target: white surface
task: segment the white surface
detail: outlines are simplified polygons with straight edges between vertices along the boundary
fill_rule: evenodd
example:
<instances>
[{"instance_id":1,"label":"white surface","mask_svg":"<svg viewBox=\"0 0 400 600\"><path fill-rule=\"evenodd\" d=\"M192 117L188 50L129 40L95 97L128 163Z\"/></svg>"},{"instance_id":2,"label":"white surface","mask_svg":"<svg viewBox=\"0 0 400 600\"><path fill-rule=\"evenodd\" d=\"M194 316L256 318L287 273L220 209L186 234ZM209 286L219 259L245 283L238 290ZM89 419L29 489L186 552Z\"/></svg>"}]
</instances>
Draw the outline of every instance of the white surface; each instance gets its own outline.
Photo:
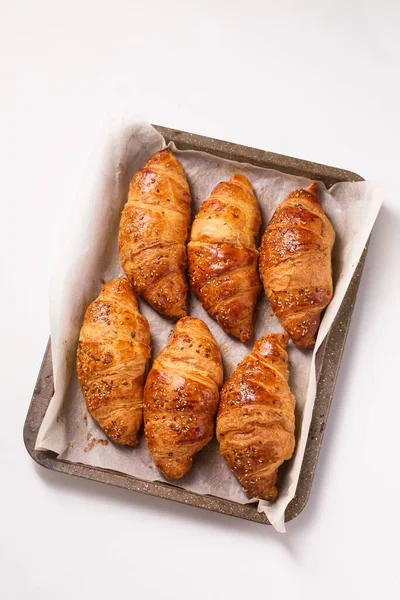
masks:
<instances>
[{"instance_id":1,"label":"white surface","mask_svg":"<svg viewBox=\"0 0 400 600\"><path fill-rule=\"evenodd\" d=\"M396 0L367 1L205 2L125 2L77 2L61 3L49 2L3 2L0 7L0 159L2 178L1 294L2 326L2 397L3 425L0 442L2 473L0 566L2 595L8 600L24 598L56 599L129 597L138 598L294 598L397 598L399 593L398 540L400 530L399 438L398 339L400 332L397 304L400 291L400 202L395 183L399 168L400 104L400 39L398 33L400 5ZM44 471L32 463L22 444L23 423L48 334L47 288L57 233L49 237L48 229L65 225L104 114L118 105L132 106L153 122L347 168L387 183L388 196L375 227L309 505L282 536L266 527ZM253 119L244 126L240 116L250 106ZM63 160L54 161L54 147L64 147ZM365 499L376 508L367 511Z\"/></svg>"}]
</instances>

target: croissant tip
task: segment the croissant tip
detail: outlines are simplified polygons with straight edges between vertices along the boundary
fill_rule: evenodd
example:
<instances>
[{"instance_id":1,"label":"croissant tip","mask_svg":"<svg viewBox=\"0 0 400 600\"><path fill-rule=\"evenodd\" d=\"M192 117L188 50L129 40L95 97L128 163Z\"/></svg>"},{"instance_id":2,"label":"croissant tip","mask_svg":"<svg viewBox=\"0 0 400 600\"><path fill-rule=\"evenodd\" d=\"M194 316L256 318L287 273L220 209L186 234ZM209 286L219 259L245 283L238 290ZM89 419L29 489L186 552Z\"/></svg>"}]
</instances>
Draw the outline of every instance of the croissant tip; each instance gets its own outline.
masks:
<instances>
[{"instance_id":1,"label":"croissant tip","mask_svg":"<svg viewBox=\"0 0 400 600\"><path fill-rule=\"evenodd\" d=\"M313 338L314 339L304 341L303 339L295 339L291 338L294 343L298 348L307 349L313 349L315 345L315 339Z\"/></svg>"},{"instance_id":2,"label":"croissant tip","mask_svg":"<svg viewBox=\"0 0 400 600\"><path fill-rule=\"evenodd\" d=\"M280 334L276 334L279 342L286 347L288 343L289 339L289 334L286 332Z\"/></svg>"},{"instance_id":3,"label":"croissant tip","mask_svg":"<svg viewBox=\"0 0 400 600\"><path fill-rule=\"evenodd\" d=\"M121 437L111 429L109 427L108 429L104 428L104 430L107 436L112 442L121 446L125 446L133 448L138 447L140 443L140 438L137 432L133 433L129 433Z\"/></svg>"},{"instance_id":4,"label":"croissant tip","mask_svg":"<svg viewBox=\"0 0 400 600\"><path fill-rule=\"evenodd\" d=\"M155 302L154 297L149 297L149 295L141 294L144 298L156 311L165 316L175 321L176 321L188 315L187 307L183 305L175 305L178 303L172 304L174 303L160 302L157 297Z\"/></svg>"},{"instance_id":5,"label":"croissant tip","mask_svg":"<svg viewBox=\"0 0 400 600\"><path fill-rule=\"evenodd\" d=\"M271 351L271 348L275 348L279 347L286 351L289 339L289 335L285 332L283 333L268 333L263 336L257 340L254 345L254 350L260 351L262 355L269 355Z\"/></svg>"},{"instance_id":6,"label":"croissant tip","mask_svg":"<svg viewBox=\"0 0 400 600\"><path fill-rule=\"evenodd\" d=\"M153 454L153 459L158 469L166 479L171 481L180 479L186 475L190 470L192 466L193 461L193 457L189 457L185 460L173 459L163 456L162 457L158 456L158 457Z\"/></svg>"},{"instance_id":7,"label":"croissant tip","mask_svg":"<svg viewBox=\"0 0 400 600\"><path fill-rule=\"evenodd\" d=\"M236 334L236 336L242 343L246 343L250 341L253 336L253 330L251 327L251 330L242 331Z\"/></svg>"},{"instance_id":8,"label":"croissant tip","mask_svg":"<svg viewBox=\"0 0 400 600\"><path fill-rule=\"evenodd\" d=\"M146 165L150 165L155 162L157 162L164 157L166 158L168 156L174 157L174 156L170 148L164 148L157 152L151 156L146 164ZM146 167L147 166L143 167L146 168Z\"/></svg>"},{"instance_id":9,"label":"croissant tip","mask_svg":"<svg viewBox=\"0 0 400 600\"><path fill-rule=\"evenodd\" d=\"M317 199L318 199L319 191L318 183L316 182L311 183L306 189L307 193L308 192Z\"/></svg>"},{"instance_id":10,"label":"croissant tip","mask_svg":"<svg viewBox=\"0 0 400 600\"><path fill-rule=\"evenodd\" d=\"M278 495L278 491L275 485L268 488L263 489L259 487L249 486L243 485L243 490L249 498L256 498L267 501L273 502L277 499Z\"/></svg>"},{"instance_id":11,"label":"croissant tip","mask_svg":"<svg viewBox=\"0 0 400 600\"><path fill-rule=\"evenodd\" d=\"M184 324L195 320L196 320L196 318L192 316L185 314L178 318L177 324L178 323Z\"/></svg>"},{"instance_id":12,"label":"croissant tip","mask_svg":"<svg viewBox=\"0 0 400 600\"><path fill-rule=\"evenodd\" d=\"M140 439L138 436L136 439L126 444L128 446L134 448L138 447L140 443Z\"/></svg>"},{"instance_id":13,"label":"croissant tip","mask_svg":"<svg viewBox=\"0 0 400 600\"><path fill-rule=\"evenodd\" d=\"M279 333L267 334L266 338L267 337L268 337L272 338L272 342L273 341L280 346L285 350L286 350L288 344L289 338L289 336L287 332L282 332L284 333Z\"/></svg>"},{"instance_id":14,"label":"croissant tip","mask_svg":"<svg viewBox=\"0 0 400 600\"><path fill-rule=\"evenodd\" d=\"M236 173L234 174L233 174L230 180L231 182L235 183L239 183L243 185L249 189L252 190L252 186L248 178L242 174Z\"/></svg>"},{"instance_id":15,"label":"croissant tip","mask_svg":"<svg viewBox=\"0 0 400 600\"><path fill-rule=\"evenodd\" d=\"M276 501L276 500L278 496L278 491L275 485L274 487L264 494L264 500L272 502Z\"/></svg>"},{"instance_id":16,"label":"croissant tip","mask_svg":"<svg viewBox=\"0 0 400 600\"><path fill-rule=\"evenodd\" d=\"M178 320L176 324L177 329L179 325L179 329L189 326L199 327L203 329L206 329L209 333L210 331L206 323L202 320L196 317L190 316L191 315L186 315Z\"/></svg>"}]
</instances>

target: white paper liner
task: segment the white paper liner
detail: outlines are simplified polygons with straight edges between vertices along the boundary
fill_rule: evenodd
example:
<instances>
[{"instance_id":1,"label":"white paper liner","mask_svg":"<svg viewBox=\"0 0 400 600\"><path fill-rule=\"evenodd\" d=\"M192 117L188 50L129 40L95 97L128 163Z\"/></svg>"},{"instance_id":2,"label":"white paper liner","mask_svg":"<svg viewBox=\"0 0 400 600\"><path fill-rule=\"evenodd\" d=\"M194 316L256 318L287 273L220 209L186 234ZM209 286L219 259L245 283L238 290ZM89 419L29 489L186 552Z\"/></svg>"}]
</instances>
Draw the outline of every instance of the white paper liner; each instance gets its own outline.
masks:
<instances>
[{"instance_id":1,"label":"white paper liner","mask_svg":"<svg viewBox=\"0 0 400 600\"><path fill-rule=\"evenodd\" d=\"M166 146L161 135L148 124L127 115L110 123L104 130L88 170L75 221L68 225L66 238L51 285L50 312L53 370L55 391L38 434L36 448L56 452L60 458L73 462L119 471L149 481L166 481L155 467L143 437L140 447L133 449L112 444L88 413L78 383L75 368L75 353L85 308L99 293L104 282L123 274L118 258L117 239L120 214L126 199L130 179L152 154ZM368 182L335 184L329 191L320 183L321 202L336 232L333 262L335 287L333 299L326 311L320 327L314 352L297 349L290 341L288 349L290 365L290 386L296 397L296 450L280 486L279 499L274 503L259 501L257 510L265 512L275 529L284 532L284 512L296 491L316 394L315 356L336 315L368 238L382 201L383 192L379 184ZM295 188L308 186L311 180L223 159L198 151L180 151L173 148L186 171L191 190L194 216L217 183L230 178L233 173L242 173L250 179L259 203L263 219L262 232L268 223L277 205ZM219 453L215 438L198 456L190 473L174 484L193 492L211 495L241 503L250 502ZM255 336L252 342L245 345L226 334L202 308L198 300L192 294L189 301L189 314L205 320L216 340L223 356L225 378L229 377L239 361L251 351L254 341L266 333L283 331L278 319L273 315L267 298L262 291L255 313ZM144 302L140 300L140 309L149 321L151 329L152 357L156 357L167 341L174 327L173 323L160 315Z\"/></svg>"}]
</instances>

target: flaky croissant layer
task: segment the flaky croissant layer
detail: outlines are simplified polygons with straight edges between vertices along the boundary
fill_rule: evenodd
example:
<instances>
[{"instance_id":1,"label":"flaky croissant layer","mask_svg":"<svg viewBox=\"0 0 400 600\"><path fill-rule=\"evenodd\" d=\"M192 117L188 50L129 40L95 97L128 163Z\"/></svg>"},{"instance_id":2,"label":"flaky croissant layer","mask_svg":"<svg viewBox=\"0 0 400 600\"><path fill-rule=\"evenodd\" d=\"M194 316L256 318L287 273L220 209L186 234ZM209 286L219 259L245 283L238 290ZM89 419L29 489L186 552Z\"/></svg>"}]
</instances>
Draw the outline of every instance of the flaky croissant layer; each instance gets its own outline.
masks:
<instances>
[{"instance_id":1,"label":"flaky croissant layer","mask_svg":"<svg viewBox=\"0 0 400 600\"><path fill-rule=\"evenodd\" d=\"M272 501L276 499L278 493L276 486L278 469L283 462L291 457L294 449L294 417L295 399L289 388L286 346L288 341L288 334L267 334L256 342L252 352L241 361L231 376L222 388L216 428L221 453L240 482L245 493L251 498L257 498Z\"/></svg>"},{"instance_id":2,"label":"flaky croissant layer","mask_svg":"<svg viewBox=\"0 0 400 600\"><path fill-rule=\"evenodd\" d=\"M122 213L119 232L119 251L121 264L134 290L162 314L172 317L179 318L187 314L187 290L186 269L187 265L186 244L190 219L190 191L183 167L169 149L157 153L148 160L144 168L137 172L130 183L128 199Z\"/></svg>"},{"instance_id":3,"label":"flaky croissant layer","mask_svg":"<svg viewBox=\"0 0 400 600\"><path fill-rule=\"evenodd\" d=\"M261 221L260 211L250 183L244 175L234 174L229 181L218 184L209 198L202 205L193 223L188 249L189 274L191 287L200 300L203 307L224 329L228 333L237 337L244 342L249 340L253 335L252 316L260 286L257 270L258 253L256 247L256 241Z\"/></svg>"},{"instance_id":4,"label":"flaky croissant layer","mask_svg":"<svg viewBox=\"0 0 400 600\"><path fill-rule=\"evenodd\" d=\"M123 445L136 446L139 442L138 433L143 417L143 379L147 361L150 356L150 329L146 318L139 313L136 298L128 281L124 278L117 278L104 285L101 294L87 307L79 339L76 364L79 382L85 397L88 412L113 441Z\"/></svg>"},{"instance_id":5,"label":"flaky croissant layer","mask_svg":"<svg viewBox=\"0 0 400 600\"><path fill-rule=\"evenodd\" d=\"M260 251L260 275L272 309L297 346L311 349L315 343L315 337L319 327L322 312L329 303L333 294L331 254L335 239L335 233L324 212L318 196L318 186L315 182L306 189L295 190L278 206L263 236Z\"/></svg>"},{"instance_id":6,"label":"flaky croissant layer","mask_svg":"<svg viewBox=\"0 0 400 600\"><path fill-rule=\"evenodd\" d=\"M185 475L191 468L194 456L212 439L214 431L214 422L219 400L219 389L222 384L223 375L221 357L217 344L205 323L198 319L190 317L184 317L178 321L173 336L155 361L147 379L144 392L144 419L146 440L156 465L168 479L177 479Z\"/></svg>"}]
</instances>

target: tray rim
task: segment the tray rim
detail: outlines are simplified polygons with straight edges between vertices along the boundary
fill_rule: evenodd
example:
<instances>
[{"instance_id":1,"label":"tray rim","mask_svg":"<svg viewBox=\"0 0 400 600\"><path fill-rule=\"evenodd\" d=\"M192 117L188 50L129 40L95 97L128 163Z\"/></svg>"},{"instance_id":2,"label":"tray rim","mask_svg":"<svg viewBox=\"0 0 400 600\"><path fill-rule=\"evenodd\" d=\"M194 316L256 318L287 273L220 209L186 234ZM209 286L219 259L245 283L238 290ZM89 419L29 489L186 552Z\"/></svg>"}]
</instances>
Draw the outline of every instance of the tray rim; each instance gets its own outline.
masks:
<instances>
[{"instance_id":1,"label":"tray rim","mask_svg":"<svg viewBox=\"0 0 400 600\"><path fill-rule=\"evenodd\" d=\"M194 493L164 482L149 482L115 471L70 462L57 458L54 453L35 450L36 438L53 391L51 344L49 339L25 421L23 433L24 444L31 458L38 464L48 469L163 498L264 524L270 524L264 513L258 513L255 503L244 505L216 497ZM291 520L300 514L307 504L311 490L336 381L368 248L367 244L361 257L338 314L318 353L318 376L317 395L296 494L285 512L285 523ZM173 141L180 150L190 149L199 150L240 162L244 162L265 168L273 168L289 174L299 175L322 181L328 186L340 181L364 181L362 177L353 172L308 161L161 126L153 125L164 137L167 143Z\"/></svg>"}]
</instances>

